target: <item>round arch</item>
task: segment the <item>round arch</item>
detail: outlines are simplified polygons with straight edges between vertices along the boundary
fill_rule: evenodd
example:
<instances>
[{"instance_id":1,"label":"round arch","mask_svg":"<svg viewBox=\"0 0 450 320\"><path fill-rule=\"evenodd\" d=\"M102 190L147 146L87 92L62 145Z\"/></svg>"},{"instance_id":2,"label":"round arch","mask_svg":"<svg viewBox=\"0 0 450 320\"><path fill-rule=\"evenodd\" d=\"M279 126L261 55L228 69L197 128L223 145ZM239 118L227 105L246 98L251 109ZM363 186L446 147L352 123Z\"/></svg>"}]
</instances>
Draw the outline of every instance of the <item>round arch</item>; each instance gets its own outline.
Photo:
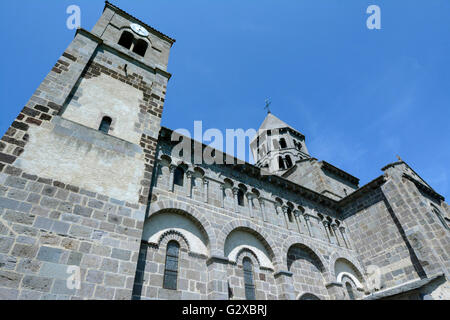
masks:
<instances>
[{"instance_id":1,"label":"round arch","mask_svg":"<svg viewBox=\"0 0 450 320\"><path fill-rule=\"evenodd\" d=\"M229 222L220 230L218 239L217 240L217 247L220 248L220 255L225 257L225 243L227 238L232 232L237 230L246 231L255 236L264 246L268 253L272 263L275 268L280 265L280 261L279 256L274 252L279 252L275 243L270 236L259 227L253 224L247 220L238 219Z\"/></svg>"},{"instance_id":2,"label":"round arch","mask_svg":"<svg viewBox=\"0 0 450 320\"><path fill-rule=\"evenodd\" d=\"M194 222L206 236L207 244L209 248L210 255L216 255L219 253L216 248L215 244L217 243L215 234L213 228L208 220L198 210L191 206L180 202L166 199L168 200L162 200L152 203L146 217L146 220L155 215L169 212L178 214L186 216Z\"/></svg>"},{"instance_id":3,"label":"round arch","mask_svg":"<svg viewBox=\"0 0 450 320\"><path fill-rule=\"evenodd\" d=\"M354 270L357 275L361 280L363 286L365 282L365 280L362 270L364 270L356 259L349 255L344 252L339 253L335 252L333 252L330 257L329 268L331 279L331 281L336 281L338 275L335 274L335 269L336 261L341 259L349 264Z\"/></svg>"},{"instance_id":4,"label":"round arch","mask_svg":"<svg viewBox=\"0 0 450 320\"><path fill-rule=\"evenodd\" d=\"M312 249L313 244L308 241L297 236L291 236L284 241L281 252L283 253L282 264L283 269L287 271L288 269L288 261L287 257L289 249L293 246L297 245L305 248L309 251L315 255L323 268L322 274L323 274L325 280L329 281L330 274L328 266L324 257L319 252Z\"/></svg>"},{"instance_id":5,"label":"round arch","mask_svg":"<svg viewBox=\"0 0 450 320\"><path fill-rule=\"evenodd\" d=\"M315 295L311 293L301 293L297 296L297 300L321 300L320 298Z\"/></svg>"}]
</instances>

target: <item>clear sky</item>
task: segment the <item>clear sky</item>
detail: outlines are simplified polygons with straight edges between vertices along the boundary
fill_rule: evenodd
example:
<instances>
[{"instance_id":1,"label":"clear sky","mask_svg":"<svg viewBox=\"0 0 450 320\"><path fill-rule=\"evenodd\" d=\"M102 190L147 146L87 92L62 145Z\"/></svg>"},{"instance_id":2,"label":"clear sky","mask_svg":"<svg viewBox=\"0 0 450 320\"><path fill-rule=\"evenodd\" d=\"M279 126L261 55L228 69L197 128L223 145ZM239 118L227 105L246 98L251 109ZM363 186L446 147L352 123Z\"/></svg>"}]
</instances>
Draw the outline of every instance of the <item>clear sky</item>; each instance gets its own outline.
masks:
<instances>
[{"instance_id":1,"label":"clear sky","mask_svg":"<svg viewBox=\"0 0 450 320\"><path fill-rule=\"evenodd\" d=\"M437 191L448 199L450 195L450 1L446 0L228 0L224 1L170 0L116 0L110 2L177 40L172 49L168 69L174 76L169 82L162 124L172 129L185 128L192 131L194 120L202 120L204 129L217 128L225 132L226 128L258 128L265 116L264 100L270 96L272 113L304 134L311 155L321 160L325 160L360 178L362 185L381 175L380 169L399 155ZM81 26L90 31L103 11L104 2L89 0L20 1L1 2L1 62L0 93L1 97L0 136L5 131L73 38L75 31L66 28L66 8L73 3L81 7ZM381 30L370 30L366 28L367 7L373 3L381 8Z\"/></svg>"}]
</instances>

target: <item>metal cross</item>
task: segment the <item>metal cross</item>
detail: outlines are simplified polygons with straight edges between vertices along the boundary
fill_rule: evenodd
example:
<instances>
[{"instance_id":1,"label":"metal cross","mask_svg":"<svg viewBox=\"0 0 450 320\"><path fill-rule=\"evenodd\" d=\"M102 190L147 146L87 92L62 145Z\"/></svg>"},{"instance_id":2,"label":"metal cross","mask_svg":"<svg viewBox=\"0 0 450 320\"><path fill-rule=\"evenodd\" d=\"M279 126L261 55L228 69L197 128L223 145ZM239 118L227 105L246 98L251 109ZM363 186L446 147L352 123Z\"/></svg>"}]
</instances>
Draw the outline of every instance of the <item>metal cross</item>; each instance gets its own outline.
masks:
<instances>
[{"instance_id":1,"label":"metal cross","mask_svg":"<svg viewBox=\"0 0 450 320\"><path fill-rule=\"evenodd\" d=\"M267 112L270 113L270 111L269 107L271 103L270 99L266 99L265 101L265 105L264 109L267 109Z\"/></svg>"}]
</instances>

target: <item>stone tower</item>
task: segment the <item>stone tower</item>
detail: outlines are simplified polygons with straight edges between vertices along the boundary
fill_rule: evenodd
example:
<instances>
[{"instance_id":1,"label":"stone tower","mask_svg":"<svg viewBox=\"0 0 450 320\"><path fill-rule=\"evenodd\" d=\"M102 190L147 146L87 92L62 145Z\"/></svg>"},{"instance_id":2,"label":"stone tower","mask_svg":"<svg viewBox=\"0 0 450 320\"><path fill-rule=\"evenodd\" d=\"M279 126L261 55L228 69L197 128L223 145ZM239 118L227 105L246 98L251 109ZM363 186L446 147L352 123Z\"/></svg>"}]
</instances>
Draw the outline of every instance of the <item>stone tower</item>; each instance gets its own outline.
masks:
<instances>
[{"instance_id":1,"label":"stone tower","mask_svg":"<svg viewBox=\"0 0 450 320\"><path fill-rule=\"evenodd\" d=\"M310 158L305 142L305 136L269 112L258 130L257 134L253 139L250 145L256 166L263 168L272 173L281 174L292 167L299 160Z\"/></svg>"},{"instance_id":2,"label":"stone tower","mask_svg":"<svg viewBox=\"0 0 450 320\"><path fill-rule=\"evenodd\" d=\"M142 22L106 1L103 13L91 32L79 28L73 40L7 131L0 142L0 252L9 265L0 267L2 277L10 280L0 282L1 297L25 299L85 298L130 299L132 290L144 219L152 176L155 154L167 83L171 76L167 71L169 52L174 40ZM68 276L73 276L74 286L67 286ZM75 284L78 279L82 286Z\"/></svg>"}]
</instances>

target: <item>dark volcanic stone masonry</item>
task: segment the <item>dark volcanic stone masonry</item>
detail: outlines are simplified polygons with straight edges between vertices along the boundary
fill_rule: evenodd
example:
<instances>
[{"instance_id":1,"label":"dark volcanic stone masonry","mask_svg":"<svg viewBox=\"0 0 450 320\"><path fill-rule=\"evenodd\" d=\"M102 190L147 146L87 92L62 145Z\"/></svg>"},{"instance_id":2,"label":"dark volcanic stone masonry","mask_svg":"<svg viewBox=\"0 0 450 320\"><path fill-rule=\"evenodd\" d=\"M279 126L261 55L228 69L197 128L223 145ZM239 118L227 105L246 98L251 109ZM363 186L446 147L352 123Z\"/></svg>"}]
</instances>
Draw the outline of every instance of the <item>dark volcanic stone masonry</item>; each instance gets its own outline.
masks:
<instances>
[{"instance_id":1,"label":"dark volcanic stone masonry","mask_svg":"<svg viewBox=\"0 0 450 320\"><path fill-rule=\"evenodd\" d=\"M450 210L444 199L402 160L384 166L381 176L360 187L359 179L325 161L319 161L309 154L304 135L269 113L251 143L255 164L197 164L188 151L180 155L171 139L172 130L160 126L167 85L171 76L167 71L169 52L175 41L106 1L102 15L92 31L78 29L73 40L0 140L0 299L417 299L450 299ZM184 137L182 141L194 150L205 147Z\"/></svg>"}]
</instances>

